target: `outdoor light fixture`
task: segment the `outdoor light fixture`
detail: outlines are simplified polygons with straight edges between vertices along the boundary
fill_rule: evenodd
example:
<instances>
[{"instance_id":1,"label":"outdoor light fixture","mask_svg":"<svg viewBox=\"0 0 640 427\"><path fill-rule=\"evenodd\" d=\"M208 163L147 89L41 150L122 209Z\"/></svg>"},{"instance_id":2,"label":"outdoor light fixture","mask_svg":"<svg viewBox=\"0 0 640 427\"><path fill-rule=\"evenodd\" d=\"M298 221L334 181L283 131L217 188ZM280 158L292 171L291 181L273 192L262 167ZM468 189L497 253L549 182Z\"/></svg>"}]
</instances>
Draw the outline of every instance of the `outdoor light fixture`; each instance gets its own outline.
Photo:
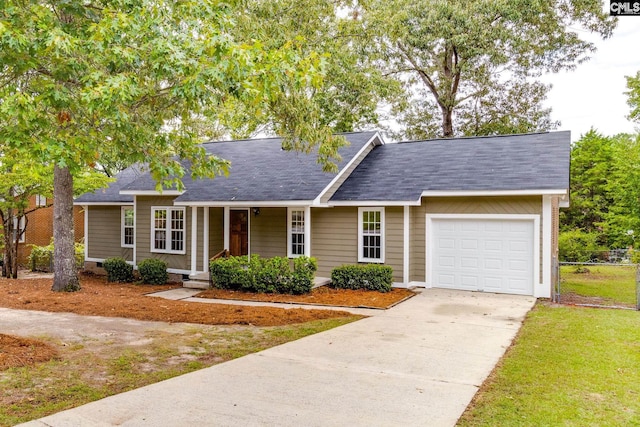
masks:
<instances>
[{"instance_id":1,"label":"outdoor light fixture","mask_svg":"<svg viewBox=\"0 0 640 427\"><path fill-rule=\"evenodd\" d=\"M252 208L252 209L254 216L258 216L260 213L260 209L259 207L256 207Z\"/></svg>"}]
</instances>

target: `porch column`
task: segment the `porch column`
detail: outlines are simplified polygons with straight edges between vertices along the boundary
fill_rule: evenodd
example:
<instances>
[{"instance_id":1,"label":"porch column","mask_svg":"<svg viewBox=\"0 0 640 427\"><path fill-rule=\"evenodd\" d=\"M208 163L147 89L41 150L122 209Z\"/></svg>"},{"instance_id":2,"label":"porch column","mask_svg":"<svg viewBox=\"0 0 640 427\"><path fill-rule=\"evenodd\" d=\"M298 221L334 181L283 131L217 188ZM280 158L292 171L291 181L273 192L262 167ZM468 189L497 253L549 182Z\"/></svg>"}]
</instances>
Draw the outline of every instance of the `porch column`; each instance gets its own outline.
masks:
<instances>
[{"instance_id":1,"label":"porch column","mask_svg":"<svg viewBox=\"0 0 640 427\"><path fill-rule=\"evenodd\" d=\"M311 257L311 217L310 210L311 210L310 206L306 206L304 209L304 252L307 256Z\"/></svg>"},{"instance_id":2,"label":"porch column","mask_svg":"<svg viewBox=\"0 0 640 427\"><path fill-rule=\"evenodd\" d=\"M197 273L197 223L198 225L197 216L197 212L198 208L196 206L192 206L191 209L191 258L191 274L194 275Z\"/></svg>"},{"instance_id":3,"label":"porch column","mask_svg":"<svg viewBox=\"0 0 640 427\"><path fill-rule=\"evenodd\" d=\"M202 238L203 244L203 269L206 273L208 271L209 251L209 207L205 206L203 209L203 240Z\"/></svg>"},{"instance_id":4,"label":"porch column","mask_svg":"<svg viewBox=\"0 0 640 427\"><path fill-rule=\"evenodd\" d=\"M223 245L225 250L229 250L230 242L230 230L229 232L230 224L230 208L227 206L224 207L223 218Z\"/></svg>"},{"instance_id":5,"label":"porch column","mask_svg":"<svg viewBox=\"0 0 640 427\"><path fill-rule=\"evenodd\" d=\"M406 288L408 287L410 280L410 207L406 204L403 208L403 273L403 282Z\"/></svg>"}]
</instances>

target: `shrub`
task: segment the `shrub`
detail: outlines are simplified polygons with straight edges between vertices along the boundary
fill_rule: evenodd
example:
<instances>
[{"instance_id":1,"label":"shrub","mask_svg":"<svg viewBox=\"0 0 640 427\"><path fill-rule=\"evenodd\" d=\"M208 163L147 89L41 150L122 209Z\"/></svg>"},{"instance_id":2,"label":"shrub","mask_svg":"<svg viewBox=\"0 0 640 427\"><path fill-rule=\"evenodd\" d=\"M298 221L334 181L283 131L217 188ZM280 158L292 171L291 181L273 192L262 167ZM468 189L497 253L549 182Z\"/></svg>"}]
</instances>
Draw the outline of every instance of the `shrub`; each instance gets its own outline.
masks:
<instances>
[{"instance_id":1,"label":"shrub","mask_svg":"<svg viewBox=\"0 0 640 427\"><path fill-rule=\"evenodd\" d=\"M168 274L167 270L168 264L160 259L150 258L142 261L138 264L138 270L143 282L143 283L159 285L166 284L168 280Z\"/></svg>"},{"instance_id":2,"label":"shrub","mask_svg":"<svg viewBox=\"0 0 640 427\"><path fill-rule=\"evenodd\" d=\"M224 289L241 290L249 292L270 293L293 293L298 294L307 293L312 289L314 273L317 268L315 258L301 257L294 260L294 272L290 268L290 263L287 258L279 257L264 259L255 254L250 257L244 256L217 259L210 263L210 271L213 285L218 288Z\"/></svg>"},{"instance_id":3,"label":"shrub","mask_svg":"<svg viewBox=\"0 0 640 427\"><path fill-rule=\"evenodd\" d=\"M291 273L288 258L276 257L265 259L261 259L256 256L251 258L256 260L250 267L250 271L253 272L252 288L246 290L262 293L289 293L285 290L288 286L291 279Z\"/></svg>"},{"instance_id":4,"label":"shrub","mask_svg":"<svg viewBox=\"0 0 640 427\"><path fill-rule=\"evenodd\" d=\"M131 282L134 280L133 273L133 266L127 263L123 258L119 257L107 258L103 263L103 267L107 273L107 280L110 282Z\"/></svg>"},{"instance_id":5,"label":"shrub","mask_svg":"<svg viewBox=\"0 0 640 427\"><path fill-rule=\"evenodd\" d=\"M559 258L561 262L586 262L598 259L601 249L597 243L598 235L593 233L587 233L581 230L572 230L560 233L558 242L559 250Z\"/></svg>"},{"instance_id":6,"label":"shrub","mask_svg":"<svg viewBox=\"0 0 640 427\"><path fill-rule=\"evenodd\" d=\"M317 270L317 259L303 256L302 256L294 259L294 269L287 293L296 294L300 294L309 293L313 287L315 274Z\"/></svg>"},{"instance_id":7,"label":"shrub","mask_svg":"<svg viewBox=\"0 0 640 427\"><path fill-rule=\"evenodd\" d=\"M227 258L220 258L211 262L210 265L210 273L214 286L223 289L241 289L251 281L248 273L249 257L245 256L232 257Z\"/></svg>"},{"instance_id":8,"label":"shrub","mask_svg":"<svg viewBox=\"0 0 640 427\"><path fill-rule=\"evenodd\" d=\"M52 267L53 252L54 250L53 241L49 245L45 246L30 245L32 250L28 258L28 264L32 271L50 271ZM84 245L81 243L75 243L75 253L76 265L79 269L84 267Z\"/></svg>"},{"instance_id":9,"label":"shrub","mask_svg":"<svg viewBox=\"0 0 640 427\"><path fill-rule=\"evenodd\" d=\"M373 290L383 292L387 292L391 290L392 284L392 267L378 264L359 264L357 265L345 265L332 269L331 276L332 286L336 288L347 289L358 289Z\"/></svg>"}]
</instances>

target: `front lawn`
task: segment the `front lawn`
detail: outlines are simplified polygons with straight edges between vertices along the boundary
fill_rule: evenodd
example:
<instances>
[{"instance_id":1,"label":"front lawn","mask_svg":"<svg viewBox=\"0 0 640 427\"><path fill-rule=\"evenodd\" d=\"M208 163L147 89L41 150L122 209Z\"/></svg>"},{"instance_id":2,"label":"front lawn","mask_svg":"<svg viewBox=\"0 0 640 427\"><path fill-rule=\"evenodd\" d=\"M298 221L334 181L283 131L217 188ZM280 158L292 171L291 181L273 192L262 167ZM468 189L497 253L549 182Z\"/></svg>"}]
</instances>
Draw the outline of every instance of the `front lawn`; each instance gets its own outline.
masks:
<instances>
[{"instance_id":1,"label":"front lawn","mask_svg":"<svg viewBox=\"0 0 640 427\"><path fill-rule=\"evenodd\" d=\"M640 313L635 311L599 309L551 305L547 303L538 303L528 316L516 340L496 369L483 385L459 421L459 426L522 426L556 425L575 426L598 425L640 425Z\"/></svg>"},{"instance_id":2,"label":"front lawn","mask_svg":"<svg viewBox=\"0 0 640 427\"><path fill-rule=\"evenodd\" d=\"M636 287L635 283L636 271L635 265L623 266L601 266L586 266L587 272L578 272L578 266L561 266L561 280L560 288L561 292L561 303L578 302L635 307L636 301ZM575 297L584 297L577 301Z\"/></svg>"}]
</instances>

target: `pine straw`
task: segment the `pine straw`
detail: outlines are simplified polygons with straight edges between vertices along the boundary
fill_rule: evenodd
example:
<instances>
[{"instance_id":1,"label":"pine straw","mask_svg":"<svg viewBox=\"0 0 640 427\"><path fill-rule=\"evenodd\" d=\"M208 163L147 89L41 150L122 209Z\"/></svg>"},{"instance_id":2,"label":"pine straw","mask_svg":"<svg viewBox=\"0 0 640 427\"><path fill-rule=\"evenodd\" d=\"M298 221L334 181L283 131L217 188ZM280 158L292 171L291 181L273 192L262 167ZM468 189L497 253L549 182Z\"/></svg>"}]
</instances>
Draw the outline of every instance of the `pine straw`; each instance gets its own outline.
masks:
<instances>
[{"instance_id":1,"label":"pine straw","mask_svg":"<svg viewBox=\"0 0 640 427\"><path fill-rule=\"evenodd\" d=\"M84 275L80 278L82 290L70 293L51 291L52 279L28 279L18 280L0 279L0 307L55 312L67 312L79 314L112 317L121 317L149 321L182 322L215 325L248 324L258 326L275 326L302 323L314 320L352 316L344 311L306 309L296 308L286 309L270 307L254 307L167 300L145 296L145 294L178 287L174 284L161 286L109 283L102 277Z\"/></svg>"},{"instance_id":2,"label":"pine straw","mask_svg":"<svg viewBox=\"0 0 640 427\"><path fill-rule=\"evenodd\" d=\"M13 367L31 366L37 363L47 361L58 356L58 352L51 346L41 341L9 335L0 334L0 371Z\"/></svg>"}]
</instances>

